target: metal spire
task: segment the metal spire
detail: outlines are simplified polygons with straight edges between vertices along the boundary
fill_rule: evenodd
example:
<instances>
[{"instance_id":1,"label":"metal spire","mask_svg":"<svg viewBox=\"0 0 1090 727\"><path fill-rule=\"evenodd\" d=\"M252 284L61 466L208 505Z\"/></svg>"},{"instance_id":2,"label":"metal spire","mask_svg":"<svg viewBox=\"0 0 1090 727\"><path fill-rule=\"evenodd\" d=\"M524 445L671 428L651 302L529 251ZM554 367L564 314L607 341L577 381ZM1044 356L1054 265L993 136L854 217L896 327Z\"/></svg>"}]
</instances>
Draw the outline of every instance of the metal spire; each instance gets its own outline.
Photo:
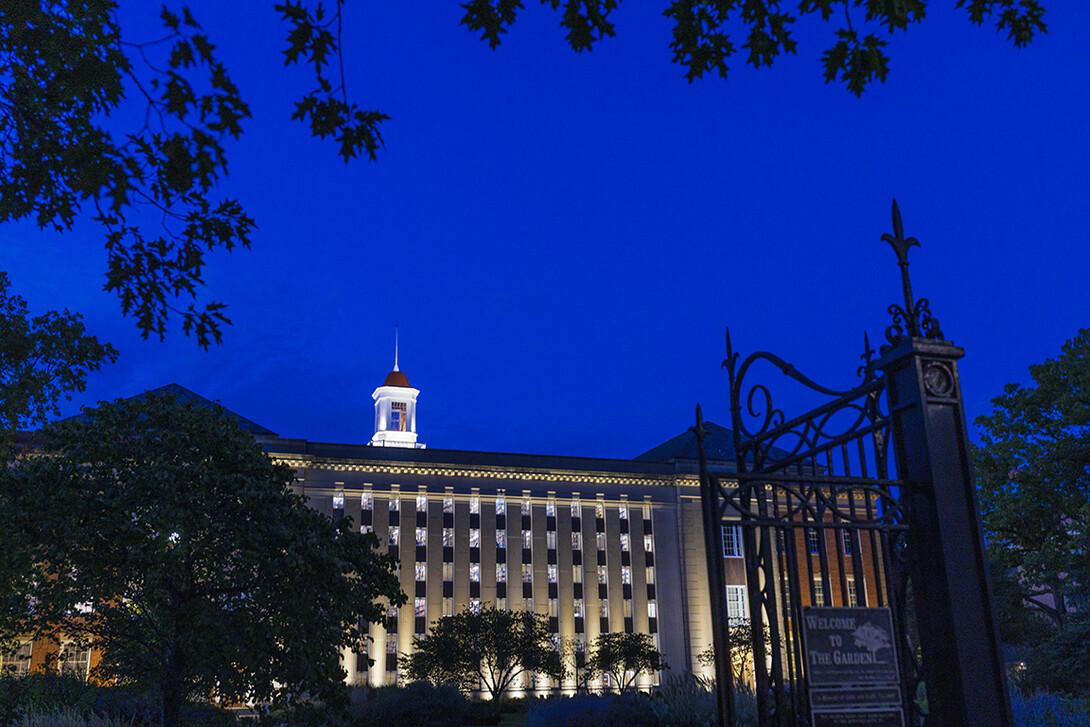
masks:
<instances>
[{"instance_id":1,"label":"metal spire","mask_svg":"<svg viewBox=\"0 0 1090 727\"><path fill-rule=\"evenodd\" d=\"M398 362L398 326L399 325L395 324L395 361L393 371L399 371Z\"/></svg>"}]
</instances>

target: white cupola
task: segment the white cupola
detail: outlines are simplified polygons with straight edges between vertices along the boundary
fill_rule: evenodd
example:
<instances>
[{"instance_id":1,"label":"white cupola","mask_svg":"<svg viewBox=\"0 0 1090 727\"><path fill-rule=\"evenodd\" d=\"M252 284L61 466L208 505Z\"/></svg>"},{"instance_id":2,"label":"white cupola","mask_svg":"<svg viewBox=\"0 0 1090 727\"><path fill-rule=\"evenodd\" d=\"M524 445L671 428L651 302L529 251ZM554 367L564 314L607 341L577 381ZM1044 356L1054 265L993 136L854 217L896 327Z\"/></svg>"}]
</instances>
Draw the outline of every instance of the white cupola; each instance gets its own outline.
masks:
<instances>
[{"instance_id":1,"label":"white cupola","mask_svg":"<svg viewBox=\"0 0 1090 727\"><path fill-rule=\"evenodd\" d=\"M373 396L375 403L375 432L369 445L410 448L425 448L425 444L417 442L416 421L416 405L419 389L412 388L406 375L399 370L397 338L395 334L395 361L393 369L386 377L382 385L375 389Z\"/></svg>"}]
</instances>

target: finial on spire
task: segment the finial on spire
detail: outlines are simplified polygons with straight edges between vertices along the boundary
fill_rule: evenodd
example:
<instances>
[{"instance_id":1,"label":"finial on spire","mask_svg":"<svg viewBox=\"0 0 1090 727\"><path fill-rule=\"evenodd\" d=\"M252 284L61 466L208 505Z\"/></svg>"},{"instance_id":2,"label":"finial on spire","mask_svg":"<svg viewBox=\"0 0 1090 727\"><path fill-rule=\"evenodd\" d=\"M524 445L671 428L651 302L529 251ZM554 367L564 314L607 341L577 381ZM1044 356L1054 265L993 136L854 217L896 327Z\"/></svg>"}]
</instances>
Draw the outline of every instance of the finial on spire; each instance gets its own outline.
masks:
<instances>
[{"instance_id":1,"label":"finial on spire","mask_svg":"<svg viewBox=\"0 0 1090 727\"><path fill-rule=\"evenodd\" d=\"M398 362L398 326L399 325L395 324L395 361L393 371L399 371Z\"/></svg>"}]
</instances>

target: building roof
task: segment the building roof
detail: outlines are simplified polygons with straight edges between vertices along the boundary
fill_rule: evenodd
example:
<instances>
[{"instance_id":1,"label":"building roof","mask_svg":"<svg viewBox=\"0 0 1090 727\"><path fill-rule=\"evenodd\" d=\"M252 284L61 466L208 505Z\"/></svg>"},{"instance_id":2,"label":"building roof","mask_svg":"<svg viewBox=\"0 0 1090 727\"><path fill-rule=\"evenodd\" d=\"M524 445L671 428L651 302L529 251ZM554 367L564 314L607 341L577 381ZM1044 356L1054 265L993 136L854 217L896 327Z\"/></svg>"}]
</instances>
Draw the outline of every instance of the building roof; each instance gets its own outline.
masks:
<instances>
[{"instance_id":1,"label":"building roof","mask_svg":"<svg viewBox=\"0 0 1090 727\"><path fill-rule=\"evenodd\" d=\"M699 460L699 455L695 433L691 429L686 431L636 457L636 461L667 462L676 462L680 460ZM733 468L735 457L733 434L731 430L707 420L703 425L707 431L704 441L707 458L711 461L726 462Z\"/></svg>"},{"instance_id":2,"label":"building roof","mask_svg":"<svg viewBox=\"0 0 1090 727\"><path fill-rule=\"evenodd\" d=\"M167 385L144 392L129 398L135 400L141 400L150 395L166 395L173 396L179 404L194 403L199 406L209 408L219 403L207 399L176 383L172 383ZM229 410L226 410L227 416L237 422L240 428L255 435L277 437L276 433L267 428Z\"/></svg>"},{"instance_id":3,"label":"building roof","mask_svg":"<svg viewBox=\"0 0 1090 727\"><path fill-rule=\"evenodd\" d=\"M393 386L397 387L412 388L406 375L396 368L387 375L382 385L385 386Z\"/></svg>"}]
</instances>

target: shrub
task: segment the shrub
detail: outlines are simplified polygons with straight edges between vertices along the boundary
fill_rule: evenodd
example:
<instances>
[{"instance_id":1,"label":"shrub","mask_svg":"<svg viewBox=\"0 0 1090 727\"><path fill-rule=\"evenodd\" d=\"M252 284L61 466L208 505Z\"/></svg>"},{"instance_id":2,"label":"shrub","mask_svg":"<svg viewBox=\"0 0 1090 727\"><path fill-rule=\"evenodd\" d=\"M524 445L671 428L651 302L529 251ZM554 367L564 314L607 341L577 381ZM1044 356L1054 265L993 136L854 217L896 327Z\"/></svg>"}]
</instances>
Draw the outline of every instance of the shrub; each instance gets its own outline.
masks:
<instances>
[{"instance_id":1,"label":"shrub","mask_svg":"<svg viewBox=\"0 0 1090 727\"><path fill-rule=\"evenodd\" d=\"M427 682L415 682L403 687L391 686L371 689L365 693L365 698L361 699L357 696L352 702L349 712L349 724L353 727L393 727L397 725L416 725L420 727L445 727L464 724L468 708L468 700L452 685L434 686Z\"/></svg>"},{"instance_id":2,"label":"shrub","mask_svg":"<svg viewBox=\"0 0 1090 727\"><path fill-rule=\"evenodd\" d=\"M103 716L83 711L73 707L54 707L50 709L42 710L35 708L29 708L18 719L11 723L11 727L132 727L132 722L124 719Z\"/></svg>"},{"instance_id":3,"label":"shrub","mask_svg":"<svg viewBox=\"0 0 1090 727\"><path fill-rule=\"evenodd\" d=\"M1090 705L1084 700L1070 699L1045 692L1037 692L1025 696L1016 689L1011 691L1011 700L1015 726L1020 727L1090 727Z\"/></svg>"}]
</instances>

